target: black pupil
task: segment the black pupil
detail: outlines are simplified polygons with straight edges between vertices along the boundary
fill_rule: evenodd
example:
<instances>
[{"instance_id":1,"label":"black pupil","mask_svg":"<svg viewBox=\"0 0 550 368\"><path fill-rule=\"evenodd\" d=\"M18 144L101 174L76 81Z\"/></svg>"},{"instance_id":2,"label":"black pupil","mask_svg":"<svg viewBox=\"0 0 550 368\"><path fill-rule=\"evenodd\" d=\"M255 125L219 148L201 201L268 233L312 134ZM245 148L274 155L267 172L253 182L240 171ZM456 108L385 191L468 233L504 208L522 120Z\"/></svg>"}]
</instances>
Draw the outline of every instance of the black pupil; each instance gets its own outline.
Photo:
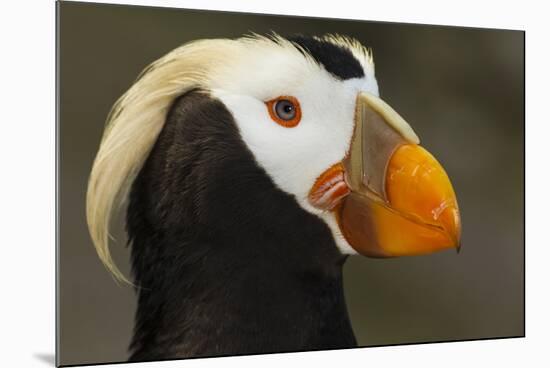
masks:
<instances>
[{"instance_id":1,"label":"black pupil","mask_svg":"<svg viewBox=\"0 0 550 368\"><path fill-rule=\"evenodd\" d=\"M295 108L294 104L291 101L287 100L281 100L276 103L275 107L275 111L278 117L283 120L292 120L295 116L296 115Z\"/></svg>"}]
</instances>

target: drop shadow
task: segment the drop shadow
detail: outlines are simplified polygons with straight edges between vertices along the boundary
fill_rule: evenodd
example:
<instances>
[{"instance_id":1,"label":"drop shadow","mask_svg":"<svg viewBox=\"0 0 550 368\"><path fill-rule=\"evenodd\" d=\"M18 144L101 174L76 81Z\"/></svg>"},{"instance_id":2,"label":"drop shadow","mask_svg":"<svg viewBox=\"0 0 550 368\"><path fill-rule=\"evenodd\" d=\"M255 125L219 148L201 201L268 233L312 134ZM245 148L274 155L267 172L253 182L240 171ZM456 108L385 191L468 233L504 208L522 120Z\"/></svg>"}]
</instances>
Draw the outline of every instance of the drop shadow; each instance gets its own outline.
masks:
<instances>
[{"instance_id":1,"label":"drop shadow","mask_svg":"<svg viewBox=\"0 0 550 368\"><path fill-rule=\"evenodd\" d=\"M55 355L50 353L35 353L33 356L38 360L39 360L51 366L55 366Z\"/></svg>"}]
</instances>

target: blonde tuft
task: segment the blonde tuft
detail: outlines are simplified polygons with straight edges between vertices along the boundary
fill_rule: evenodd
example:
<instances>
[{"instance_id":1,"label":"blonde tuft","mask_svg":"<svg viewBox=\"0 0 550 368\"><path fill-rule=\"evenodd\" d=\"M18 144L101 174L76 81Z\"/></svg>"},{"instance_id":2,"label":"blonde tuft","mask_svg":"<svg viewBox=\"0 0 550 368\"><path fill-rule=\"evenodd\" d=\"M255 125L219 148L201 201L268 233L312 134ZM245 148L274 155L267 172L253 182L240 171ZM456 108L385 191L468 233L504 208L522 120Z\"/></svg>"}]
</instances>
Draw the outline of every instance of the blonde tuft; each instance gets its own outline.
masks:
<instances>
[{"instance_id":1,"label":"blonde tuft","mask_svg":"<svg viewBox=\"0 0 550 368\"><path fill-rule=\"evenodd\" d=\"M128 91L118 99L107 118L105 130L89 178L86 202L86 212L89 231L99 257L108 270L112 273L116 280L130 283L113 262L109 249L109 228L113 213L120 209L128 195L129 189L155 142L163 126L170 106L177 97L192 89L204 87L207 82L209 71L223 62L227 54L231 54L230 48L234 47L235 40L202 40L189 43L174 50L146 67Z\"/></svg>"}]
</instances>

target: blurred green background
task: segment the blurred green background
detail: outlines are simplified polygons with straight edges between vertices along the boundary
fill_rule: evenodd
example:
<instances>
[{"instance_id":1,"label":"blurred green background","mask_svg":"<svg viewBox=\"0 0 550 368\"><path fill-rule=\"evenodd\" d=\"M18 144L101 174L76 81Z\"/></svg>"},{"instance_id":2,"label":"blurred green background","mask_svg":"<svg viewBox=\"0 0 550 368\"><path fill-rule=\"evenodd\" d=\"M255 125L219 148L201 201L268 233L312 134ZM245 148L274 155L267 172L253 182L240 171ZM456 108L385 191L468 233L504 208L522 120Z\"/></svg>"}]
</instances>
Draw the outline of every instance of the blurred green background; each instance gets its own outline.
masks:
<instances>
[{"instance_id":1,"label":"blurred green background","mask_svg":"<svg viewBox=\"0 0 550 368\"><path fill-rule=\"evenodd\" d=\"M463 248L459 255L451 251L428 256L382 260L351 256L345 267L345 290L354 331L361 346L524 335L524 33L519 31L493 30L357 21L334 20L172 9L61 2L58 9L59 43L59 221L58 328L60 364L75 364L120 361L126 360L136 300L131 288L117 285L99 261L88 234L85 219L85 194L88 175L101 137L104 122L111 105L131 84L145 66L174 48L190 40L205 38L233 38L252 31L260 34L275 31L284 35L298 33L318 35L335 32L352 36L373 49L381 96L408 120L421 138L424 146L440 160L455 185L463 221ZM112 232L117 241L112 248L115 261L125 273L129 273L129 254L121 217Z\"/></svg>"}]
</instances>

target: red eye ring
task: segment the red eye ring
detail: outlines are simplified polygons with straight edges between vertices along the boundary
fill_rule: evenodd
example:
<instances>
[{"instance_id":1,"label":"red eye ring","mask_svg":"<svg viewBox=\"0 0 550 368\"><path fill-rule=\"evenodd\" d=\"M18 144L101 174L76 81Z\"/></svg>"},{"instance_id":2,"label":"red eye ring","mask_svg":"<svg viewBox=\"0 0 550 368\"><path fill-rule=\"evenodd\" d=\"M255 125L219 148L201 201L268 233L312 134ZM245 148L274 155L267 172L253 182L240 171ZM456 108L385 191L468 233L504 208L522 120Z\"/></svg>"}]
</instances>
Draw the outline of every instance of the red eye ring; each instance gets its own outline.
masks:
<instances>
[{"instance_id":1,"label":"red eye ring","mask_svg":"<svg viewBox=\"0 0 550 368\"><path fill-rule=\"evenodd\" d=\"M284 127L290 128L298 125L301 119L301 110L300 105L298 101L295 97L291 96L280 96L276 98L266 102L266 105L271 118L278 124Z\"/></svg>"}]
</instances>

